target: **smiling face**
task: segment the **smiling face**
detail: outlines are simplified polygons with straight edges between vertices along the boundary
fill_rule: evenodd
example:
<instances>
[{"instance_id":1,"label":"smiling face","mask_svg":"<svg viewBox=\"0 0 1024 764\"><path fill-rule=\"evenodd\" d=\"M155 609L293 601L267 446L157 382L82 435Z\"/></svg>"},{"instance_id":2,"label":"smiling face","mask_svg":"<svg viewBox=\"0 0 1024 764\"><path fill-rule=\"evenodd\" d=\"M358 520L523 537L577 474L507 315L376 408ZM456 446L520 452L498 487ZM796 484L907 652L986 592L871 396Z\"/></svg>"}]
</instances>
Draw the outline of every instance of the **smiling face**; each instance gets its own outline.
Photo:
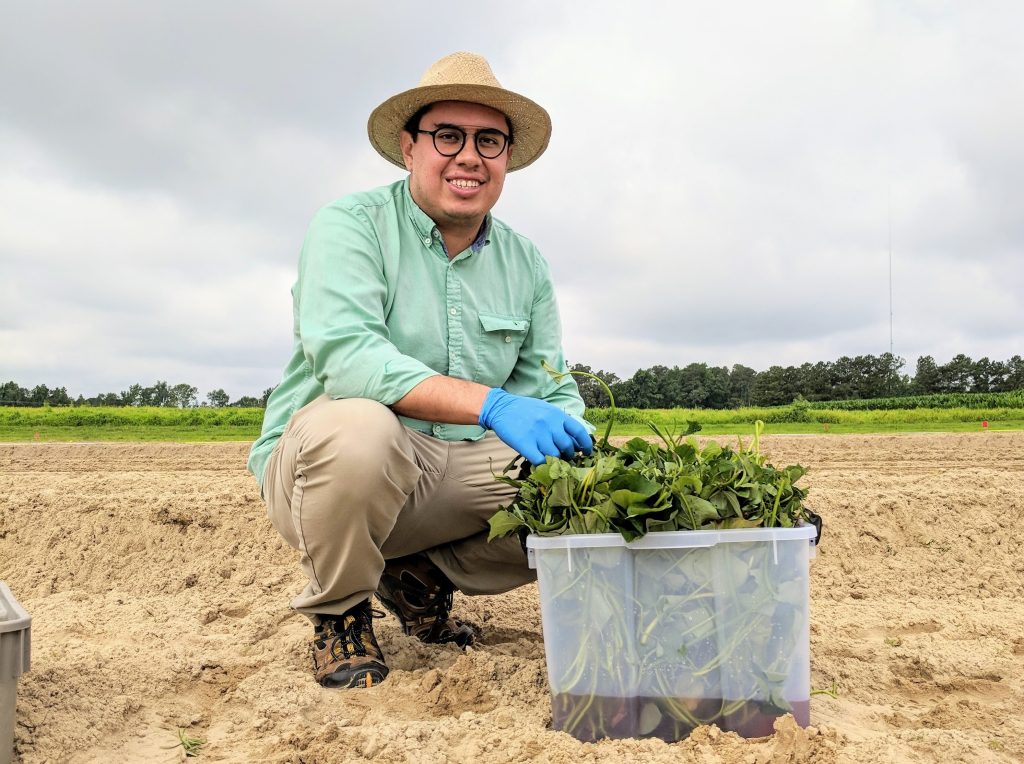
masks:
<instances>
[{"instance_id":1,"label":"smiling face","mask_svg":"<svg viewBox=\"0 0 1024 764\"><path fill-rule=\"evenodd\" d=\"M443 126L458 126L469 134L461 150L453 157L444 156L436 150L430 135L419 133L415 139L404 130L400 137L405 164L410 173L410 188L413 199L435 222L442 233L466 234L475 235L485 216L497 201L501 193L512 145L494 159L483 159L477 151L473 137L478 130L492 128L508 134L509 125L503 113L483 105L456 101L443 101L434 104L420 119L420 129L432 131Z\"/></svg>"}]
</instances>

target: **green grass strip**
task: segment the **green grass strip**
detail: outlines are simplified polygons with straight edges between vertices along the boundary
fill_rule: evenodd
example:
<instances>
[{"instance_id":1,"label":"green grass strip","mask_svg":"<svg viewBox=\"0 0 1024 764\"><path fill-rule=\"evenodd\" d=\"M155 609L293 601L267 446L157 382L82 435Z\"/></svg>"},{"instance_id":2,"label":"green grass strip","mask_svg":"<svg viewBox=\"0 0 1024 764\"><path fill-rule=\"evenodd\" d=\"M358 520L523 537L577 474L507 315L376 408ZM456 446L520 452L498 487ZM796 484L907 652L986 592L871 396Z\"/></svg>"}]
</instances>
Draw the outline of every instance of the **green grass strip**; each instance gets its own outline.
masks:
<instances>
[{"instance_id":1,"label":"green grass strip","mask_svg":"<svg viewBox=\"0 0 1024 764\"><path fill-rule=\"evenodd\" d=\"M222 426L216 427L191 427L139 425L135 426L111 426L71 427L55 426L0 426L0 442L93 442L108 441L201 442L254 441L259 435L259 427Z\"/></svg>"},{"instance_id":2,"label":"green grass strip","mask_svg":"<svg viewBox=\"0 0 1024 764\"><path fill-rule=\"evenodd\" d=\"M969 408L913 409L873 411L826 410L799 406L723 410L664 409L660 410L620 409L612 434L618 436L649 435L651 431L647 423L651 421L671 431L684 429L688 420L701 422L703 435L750 435L755 420L765 421L767 434L846 434L924 432L959 432L982 431L982 420L988 420L988 431L1024 430L1024 410L1008 408L976 409ZM193 409L93 407L46 407L42 408L0 408L0 442L48 441L78 442L99 441L153 441L178 442L253 441L259 436L263 414L263 409L201 408ZM587 412L588 419L597 426L607 422L607 409L592 409Z\"/></svg>"}]
</instances>

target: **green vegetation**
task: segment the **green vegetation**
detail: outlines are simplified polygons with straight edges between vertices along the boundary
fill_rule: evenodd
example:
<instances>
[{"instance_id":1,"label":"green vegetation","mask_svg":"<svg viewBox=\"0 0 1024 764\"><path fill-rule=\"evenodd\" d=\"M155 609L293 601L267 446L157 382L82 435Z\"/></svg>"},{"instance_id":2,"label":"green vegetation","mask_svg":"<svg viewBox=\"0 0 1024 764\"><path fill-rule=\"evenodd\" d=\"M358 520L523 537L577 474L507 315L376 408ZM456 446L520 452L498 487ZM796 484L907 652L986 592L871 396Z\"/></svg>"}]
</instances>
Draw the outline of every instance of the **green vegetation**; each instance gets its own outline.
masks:
<instances>
[{"instance_id":1,"label":"green vegetation","mask_svg":"<svg viewBox=\"0 0 1024 764\"><path fill-rule=\"evenodd\" d=\"M577 380L587 407L605 406L607 398L600 383L608 384L620 405L642 409L669 408L731 409L743 406L783 406L801 396L822 408L828 407L824 401L862 401L911 396L978 394L1020 391L1024 388L1024 359L1018 354L1003 362L983 358L975 360L961 353L940 366L931 356L919 357L913 377L903 374L904 359L887 353L882 355L844 356L833 362L804 363L799 366L774 366L759 372L738 363L731 368L710 366L705 363L692 363L684 367L659 365L636 371L630 379L621 380L613 373L574 363L570 370L593 376ZM925 406L946 406L946 403L921 403ZM887 407L913 408L896 404Z\"/></svg>"},{"instance_id":2,"label":"green vegetation","mask_svg":"<svg viewBox=\"0 0 1024 764\"><path fill-rule=\"evenodd\" d=\"M737 363L730 368L690 362L686 367L657 365L636 371L630 379L620 379L614 374L577 363L570 370L587 375L578 380L581 396L588 407L604 406L608 400L601 383L608 384L621 406L647 409L683 407L706 410L733 409L742 406L783 406L801 396L821 408L884 408L946 407L949 403L881 404L882 396L890 398L933 395L967 395L972 401L975 394L1024 391L1024 359L1018 354L1004 361L958 355L943 365L930 356L918 357L913 376L902 373L907 361L886 352L880 356L864 355L784 367L776 365L761 371ZM84 406L197 408L202 407L264 408L274 388L266 388L260 397L244 395L233 401L223 389L214 389L201 396L196 386L159 380L151 385L135 383L121 391L74 397L65 387L23 386L12 380L0 384L0 406ZM955 404L970 408L974 403Z\"/></svg>"},{"instance_id":3,"label":"green vegetation","mask_svg":"<svg viewBox=\"0 0 1024 764\"><path fill-rule=\"evenodd\" d=\"M190 758L199 756L201 750L206 744L204 740L192 736L183 730L178 730L179 745L184 749L186 757Z\"/></svg>"},{"instance_id":4,"label":"green vegetation","mask_svg":"<svg viewBox=\"0 0 1024 764\"><path fill-rule=\"evenodd\" d=\"M581 636L598 623L600 640L580 639L576 654L561 668L550 662L555 726L583 740L652 734L670 741L682 738L699 725L715 723L725 730L750 730L795 709L785 698L791 663L806 622L804 571L777 562L777 546L751 543L698 545L688 549L656 546L631 555L596 541L591 545L581 544L547 560L541 585L554 585L560 631ZM552 457L514 477L502 473L495 479L519 489L514 499L491 518L489 540L517 533L545 536L618 533L627 541L678 530L795 528L814 519L802 503L808 491L795 485L806 471L799 464L775 469L760 450L761 421L755 423L749 447L740 442L738 449L689 437L701 427L692 421L676 436L653 424L659 444L636 437L618 448L607 441L616 414L614 394L605 388L610 400L608 426L590 454L567 460ZM544 366L557 381L566 375ZM614 647L596 651L594 642Z\"/></svg>"},{"instance_id":5,"label":"green vegetation","mask_svg":"<svg viewBox=\"0 0 1024 764\"><path fill-rule=\"evenodd\" d=\"M259 426L190 427L140 425L134 426L87 426L75 427L49 426L33 427L0 425L0 442L22 442L29 441L52 442L96 442L101 441L134 442L144 441L161 442L210 442L253 441L259 436Z\"/></svg>"},{"instance_id":6,"label":"green vegetation","mask_svg":"<svg viewBox=\"0 0 1024 764\"><path fill-rule=\"evenodd\" d=\"M813 697L819 695L826 695L835 699L838 699L839 695L839 690L837 682L834 678L831 685L831 687L824 689L814 689L809 693Z\"/></svg>"},{"instance_id":7,"label":"green vegetation","mask_svg":"<svg viewBox=\"0 0 1024 764\"><path fill-rule=\"evenodd\" d=\"M259 436L264 410L260 408L194 408L128 407L44 407L38 408L0 408L0 441L46 440L51 441L168 441L175 442L253 440Z\"/></svg>"},{"instance_id":8,"label":"green vegetation","mask_svg":"<svg viewBox=\"0 0 1024 764\"><path fill-rule=\"evenodd\" d=\"M984 399L990 406L980 407L973 401L955 408L886 408L887 399L876 399L878 410L842 409L836 404L811 404L802 400L788 406L716 410L696 409L618 409L612 434L616 436L650 435L650 422L672 433L684 430L688 421L700 421L703 435L749 435L756 420L764 421L766 434L844 434L882 432L957 431L981 431L981 421L988 420L988 430L1024 430L1024 403L1013 404L1015 393L995 394L928 396L924 399L952 405L961 397ZM260 408L213 408L47 406L35 408L0 407L0 441L159 441L182 442L221 441L252 441L259 436L264 410ZM587 419L600 427L608 423L608 409L594 407L586 412Z\"/></svg>"},{"instance_id":9,"label":"green vegetation","mask_svg":"<svg viewBox=\"0 0 1024 764\"><path fill-rule=\"evenodd\" d=\"M0 406L37 406L50 405L54 406L133 407L149 407L194 408L199 406L198 388L187 383L170 384L162 379L147 387L136 382L120 393L108 392L87 398L80 394L74 400L65 387L50 387L44 384L37 385L31 388L23 387L12 380L0 384ZM229 406L237 408L264 407L273 388L268 388L259 399L251 396L243 396L233 402L223 389L216 389L208 392L202 405L216 408Z\"/></svg>"},{"instance_id":10,"label":"green vegetation","mask_svg":"<svg viewBox=\"0 0 1024 764\"><path fill-rule=\"evenodd\" d=\"M790 406L723 410L675 409L618 409L613 433L618 436L649 434L649 422L672 431L682 429L687 421L700 421L704 435L725 435L749 433L755 421L764 421L768 434L855 433L935 431L972 431L982 429L982 422L987 421L989 430L1024 430L1024 408L995 407L983 408L919 408L868 410L844 410L836 408L820 408L805 401L798 401ZM609 409L587 409L587 419L598 426L609 420Z\"/></svg>"},{"instance_id":11,"label":"green vegetation","mask_svg":"<svg viewBox=\"0 0 1024 764\"><path fill-rule=\"evenodd\" d=\"M1024 409L1024 389L1006 392L982 393L945 393L926 395L819 402L813 404L816 409L832 409L860 411L927 408L946 409L956 408L977 409L1009 408L1014 409Z\"/></svg>"},{"instance_id":12,"label":"green vegetation","mask_svg":"<svg viewBox=\"0 0 1024 764\"><path fill-rule=\"evenodd\" d=\"M685 431L675 437L655 425L652 429L663 445L636 438L619 447L609 444L606 434L596 443L593 454L568 461L551 457L519 479L503 474L496 479L519 489L512 503L490 518L490 540L524 530L543 536L570 533L595 533L618 532L629 542L654 531L763 527L793 527L805 518L802 501L807 491L793 485L806 471L797 464L779 470L768 464L758 445L763 423L755 423L752 444L735 450L712 441L701 445L696 438L688 437L701 428L691 421Z\"/></svg>"},{"instance_id":13,"label":"green vegetation","mask_svg":"<svg viewBox=\"0 0 1024 764\"><path fill-rule=\"evenodd\" d=\"M260 408L187 408L137 407L44 407L37 408L0 408L0 426L127 427L141 426L168 427L218 427L228 425L254 427L258 429L261 425L264 411Z\"/></svg>"},{"instance_id":14,"label":"green vegetation","mask_svg":"<svg viewBox=\"0 0 1024 764\"><path fill-rule=\"evenodd\" d=\"M570 374L598 380L611 400L605 428L590 455L578 454L570 461L549 456L544 464L532 467L519 455L495 479L519 489L513 501L490 518L490 540L522 531L545 536L579 533L618 532L628 542L655 531L764 527L793 527L807 518L802 502L807 491L793 485L806 471L798 464L779 470L768 464L758 445L765 423L756 420L749 449L741 442L738 450L712 442L701 445L693 435L702 428L697 421L688 421L685 430L676 434L657 424L649 425L661 444L635 438L616 448L608 439L619 414L611 388L588 372L559 372L544 361L543 368L558 382ZM517 478L507 475L521 460L524 467Z\"/></svg>"}]
</instances>

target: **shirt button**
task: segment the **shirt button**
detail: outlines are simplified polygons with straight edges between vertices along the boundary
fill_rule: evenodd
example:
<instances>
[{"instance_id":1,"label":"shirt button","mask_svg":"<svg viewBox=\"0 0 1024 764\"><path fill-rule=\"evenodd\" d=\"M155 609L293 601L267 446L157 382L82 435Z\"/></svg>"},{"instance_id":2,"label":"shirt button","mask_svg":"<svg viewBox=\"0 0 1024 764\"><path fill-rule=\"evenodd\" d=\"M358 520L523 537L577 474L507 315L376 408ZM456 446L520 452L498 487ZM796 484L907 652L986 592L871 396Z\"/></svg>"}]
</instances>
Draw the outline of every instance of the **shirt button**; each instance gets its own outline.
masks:
<instances>
[{"instance_id":1,"label":"shirt button","mask_svg":"<svg viewBox=\"0 0 1024 764\"><path fill-rule=\"evenodd\" d=\"M454 307L450 308L449 313L453 316L457 315L458 311L457 308Z\"/></svg>"},{"instance_id":2,"label":"shirt button","mask_svg":"<svg viewBox=\"0 0 1024 764\"><path fill-rule=\"evenodd\" d=\"M507 343L511 343L511 336L506 335L504 339L505 342Z\"/></svg>"},{"instance_id":3,"label":"shirt button","mask_svg":"<svg viewBox=\"0 0 1024 764\"><path fill-rule=\"evenodd\" d=\"M424 238L423 242L425 246L430 246L432 240L429 236L425 238Z\"/></svg>"},{"instance_id":4,"label":"shirt button","mask_svg":"<svg viewBox=\"0 0 1024 764\"><path fill-rule=\"evenodd\" d=\"M441 427L439 424L435 424L432 426L432 430L435 435L440 435L441 431Z\"/></svg>"}]
</instances>

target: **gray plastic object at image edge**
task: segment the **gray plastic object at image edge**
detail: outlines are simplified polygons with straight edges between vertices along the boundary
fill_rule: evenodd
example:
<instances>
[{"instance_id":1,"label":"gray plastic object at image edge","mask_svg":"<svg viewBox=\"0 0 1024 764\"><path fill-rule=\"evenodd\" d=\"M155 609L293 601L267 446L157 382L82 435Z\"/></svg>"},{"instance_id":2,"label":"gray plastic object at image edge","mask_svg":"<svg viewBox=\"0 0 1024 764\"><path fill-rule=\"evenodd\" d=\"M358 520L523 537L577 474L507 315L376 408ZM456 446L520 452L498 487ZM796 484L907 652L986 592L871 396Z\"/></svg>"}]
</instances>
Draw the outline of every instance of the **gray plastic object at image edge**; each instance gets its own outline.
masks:
<instances>
[{"instance_id":1,"label":"gray plastic object at image edge","mask_svg":"<svg viewBox=\"0 0 1024 764\"><path fill-rule=\"evenodd\" d=\"M13 756L13 735L16 715L15 711L17 679L22 673L29 670L30 663L31 625L31 618L13 596L5 582L0 581L0 764L10 764Z\"/></svg>"}]
</instances>

